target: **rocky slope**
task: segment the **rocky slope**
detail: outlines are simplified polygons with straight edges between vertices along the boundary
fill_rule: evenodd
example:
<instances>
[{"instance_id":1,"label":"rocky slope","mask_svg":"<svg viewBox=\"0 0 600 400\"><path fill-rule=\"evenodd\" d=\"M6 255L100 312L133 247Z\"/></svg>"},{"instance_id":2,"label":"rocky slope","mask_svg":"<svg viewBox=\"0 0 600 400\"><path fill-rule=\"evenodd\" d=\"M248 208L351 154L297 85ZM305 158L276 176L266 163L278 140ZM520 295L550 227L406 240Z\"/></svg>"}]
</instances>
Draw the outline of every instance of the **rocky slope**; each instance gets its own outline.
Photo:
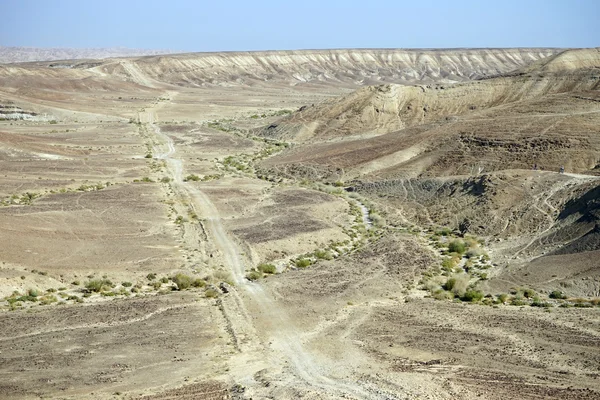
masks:
<instances>
[{"instance_id":1,"label":"rocky slope","mask_svg":"<svg viewBox=\"0 0 600 400\"><path fill-rule=\"evenodd\" d=\"M600 68L596 68L598 49L566 52L545 62L493 78L452 85L441 84L412 86L386 85L363 88L343 97L305 108L258 131L262 135L296 142L294 146L262 163L263 174L318 180L345 181L357 191L378 203L392 223L412 222L419 226L446 226L490 240L501 269L488 285L495 290L506 290L512 285L525 282L534 287L556 290L570 288L572 295L596 296L599 272L593 261L598 254L598 173L600 166ZM570 174L557 174L561 164ZM517 268L504 270L509 265Z\"/></svg>"}]
</instances>

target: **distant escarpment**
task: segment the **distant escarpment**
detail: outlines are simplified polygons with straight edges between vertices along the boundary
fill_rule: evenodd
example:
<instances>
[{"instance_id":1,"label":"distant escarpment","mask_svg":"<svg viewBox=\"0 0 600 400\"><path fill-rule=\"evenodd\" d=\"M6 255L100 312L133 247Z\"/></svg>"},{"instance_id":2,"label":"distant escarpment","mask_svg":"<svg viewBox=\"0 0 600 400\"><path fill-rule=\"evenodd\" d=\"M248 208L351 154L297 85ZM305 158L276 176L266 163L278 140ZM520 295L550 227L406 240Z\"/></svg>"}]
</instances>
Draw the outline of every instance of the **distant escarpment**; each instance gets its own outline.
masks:
<instances>
[{"instance_id":1,"label":"distant escarpment","mask_svg":"<svg viewBox=\"0 0 600 400\"><path fill-rule=\"evenodd\" d=\"M115 74L140 83L140 79L148 79L181 86L230 85L258 85L267 82L280 82L288 85L333 83L350 87L385 83L446 82L460 82L504 73L514 70L559 53L560 49L546 48L520 49L452 49L448 50L392 49L356 49L208 53L196 53L176 55L147 57L109 62L100 67L104 73Z\"/></svg>"}]
</instances>

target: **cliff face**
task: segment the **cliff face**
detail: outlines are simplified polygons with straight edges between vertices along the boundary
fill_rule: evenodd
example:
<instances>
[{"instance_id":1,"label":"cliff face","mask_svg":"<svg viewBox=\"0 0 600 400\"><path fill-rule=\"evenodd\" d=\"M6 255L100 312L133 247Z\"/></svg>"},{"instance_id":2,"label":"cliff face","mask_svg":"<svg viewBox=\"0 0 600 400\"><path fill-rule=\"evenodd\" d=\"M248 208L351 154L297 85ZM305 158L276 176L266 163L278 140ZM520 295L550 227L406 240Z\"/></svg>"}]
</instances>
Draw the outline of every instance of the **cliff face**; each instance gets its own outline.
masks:
<instances>
[{"instance_id":1,"label":"cliff face","mask_svg":"<svg viewBox=\"0 0 600 400\"><path fill-rule=\"evenodd\" d=\"M252 85L268 82L279 82L293 85L306 84L333 83L351 87L385 83L457 82L509 72L548 57L558 54L561 49L462 49L440 50L366 49L253 52L203 53L145 57L134 59L108 61L97 69L103 72L144 84L144 79L184 86L223 85L247 84Z\"/></svg>"}]
</instances>

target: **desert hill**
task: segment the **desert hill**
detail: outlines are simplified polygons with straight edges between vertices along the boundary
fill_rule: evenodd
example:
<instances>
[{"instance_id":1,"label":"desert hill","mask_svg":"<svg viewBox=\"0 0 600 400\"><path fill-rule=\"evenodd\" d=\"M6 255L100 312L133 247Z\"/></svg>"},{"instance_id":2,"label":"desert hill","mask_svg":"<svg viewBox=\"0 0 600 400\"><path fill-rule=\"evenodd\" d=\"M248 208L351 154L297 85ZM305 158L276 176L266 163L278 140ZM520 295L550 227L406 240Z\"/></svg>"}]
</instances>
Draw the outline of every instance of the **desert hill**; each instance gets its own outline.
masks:
<instances>
[{"instance_id":1,"label":"desert hill","mask_svg":"<svg viewBox=\"0 0 600 400\"><path fill-rule=\"evenodd\" d=\"M572 287L575 293L594 295L596 286L586 286L588 277L597 277L600 273L589 261L598 247L597 176L600 171L600 69L596 68L598 50L590 49L568 51L539 64L537 70L530 66L499 77L452 85L411 86L389 85L362 88L348 95L304 108L258 131L263 136L297 142L295 146L261 163L265 175L277 174L291 178L349 182L353 189L372 198L388 211L388 219L407 219L418 225L448 226L488 238L498 257L505 257L504 265L516 265L528 271L522 273L539 279L525 279L529 284L560 289L559 283ZM490 287L506 289L507 282L513 285L525 276L504 270L489 282ZM571 267L560 277L555 277L550 285L540 279L566 263ZM574 175L556 174L562 165Z\"/></svg>"},{"instance_id":2,"label":"desert hill","mask_svg":"<svg viewBox=\"0 0 600 400\"><path fill-rule=\"evenodd\" d=\"M536 99L553 94L593 90L600 88L600 53L597 49L568 51L535 63L537 70L532 65L516 70L507 75L478 80L466 83L450 85L438 83L433 85L382 85L365 87L340 98L332 99L322 104L303 107L296 113L267 128L260 133L264 136L289 140L313 142L352 135L377 135L460 115L512 103Z\"/></svg>"},{"instance_id":3,"label":"desert hill","mask_svg":"<svg viewBox=\"0 0 600 400\"><path fill-rule=\"evenodd\" d=\"M600 48L593 48L591 49L575 49L561 52L546 58L538 60L528 66L521 68L525 72L562 72L582 69L595 68L600 68Z\"/></svg>"}]
</instances>

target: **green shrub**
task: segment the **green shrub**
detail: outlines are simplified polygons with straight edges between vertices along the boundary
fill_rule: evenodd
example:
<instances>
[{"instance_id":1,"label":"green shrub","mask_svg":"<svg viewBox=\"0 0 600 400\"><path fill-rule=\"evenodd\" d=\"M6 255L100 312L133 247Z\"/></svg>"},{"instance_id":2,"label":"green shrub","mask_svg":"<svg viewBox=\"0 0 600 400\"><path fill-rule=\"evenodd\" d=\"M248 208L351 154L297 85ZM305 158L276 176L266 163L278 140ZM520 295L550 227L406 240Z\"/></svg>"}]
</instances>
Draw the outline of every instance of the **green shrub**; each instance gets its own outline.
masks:
<instances>
[{"instance_id":1,"label":"green shrub","mask_svg":"<svg viewBox=\"0 0 600 400\"><path fill-rule=\"evenodd\" d=\"M527 303L520 298L521 297L515 296L511 301L511 305L516 306L523 306L527 304Z\"/></svg>"},{"instance_id":2,"label":"green shrub","mask_svg":"<svg viewBox=\"0 0 600 400\"><path fill-rule=\"evenodd\" d=\"M53 295L46 295L40 299L40 304L43 305L49 305L49 304L57 302L59 300Z\"/></svg>"},{"instance_id":3,"label":"green shrub","mask_svg":"<svg viewBox=\"0 0 600 400\"><path fill-rule=\"evenodd\" d=\"M254 281L262 278L263 276L264 275L260 272L255 270L251 271L246 275L247 280Z\"/></svg>"},{"instance_id":4,"label":"green shrub","mask_svg":"<svg viewBox=\"0 0 600 400\"><path fill-rule=\"evenodd\" d=\"M156 279L156 274L154 273L150 273L145 277L149 280L153 280Z\"/></svg>"},{"instance_id":5,"label":"green shrub","mask_svg":"<svg viewBox=\"0 0 600 400\"><path fill-rule=\"evenodd\" d=\"M215 289L213 288L209 288L205 290L205 297L210 298L215 298L219 296L219 292Z\"/></svg>"},{"instance_id":6,"label":"green shrub","mask_svg":"<svg viewBox=\"0 0 600 400\"><path fill-rule=\"evenodd\" d=\"M153 284L151 285L154 290L157 290L161 288L162 284L160 281L156 281L151 283Z\"/></svg>"},{"instance_id":7,"label":"green shrub","mask_svg":"<svg viewBox=\"0 0 600 400\"><path fill-rule=\"evenodd\" d=\"M447 228L442 228L438 230L434 233L438 236L447 236L451 234L452 233L451 229Z\"/></svg>"},{"instance_id":8,"label":"green shrub","mask_svg":"<svg viewBox=\"0 0 600 400\"><path fill-rule=\"evenodd\" d=\"M330 260L333 258L332 253L326 250L316 250L314 253L314 255L317 259Z\"/></svg>"},{"instance_id":9,"label":"green shrub","mask_svg":"<svg viewBox=\"0 0 600 400\"><path fill-rule=\"evenodd\" d=\"M182 273L177 273L172 279L172 280L177 286L179 290L182 290L187 289L191 286L193 281L192 278Z\"/></svg>"},{"instance_id":10,"label":"green shrub","mask_svg":"<svg viewBox=\"0 0 600 400\"><path fill-rule=\"evenodd\" d=\"M102 292L110 289L115 286L114 285L110 280L106 279L97 279L87 282L85 286L88 291L93 292Z\"/></svg>"},{"instance_id":11,"label":"green shrub","mask_svg":"<svg viewBox=\"0 0 600 400\"><path fill-rule=\"evenodd\" d=\"M461 255L465 252L466 248L466 244L461 240L456 239L450 242L448 248L450 253L456 253L460 255Z\"/></svg>"},{"instance_id":12,"label":"green shrub","mask_svg":"<svg viewBox=\"0 0 600 400\"><path fill-rule=\"evenodd\" d=\"M593 307L592 304L588 303L578 302L574 304L574 307L585 308Z\"/></svg>"},{"instance_id":13,"label":"green shrub","mask_svg":"<svg viewBox=\"0 0 600 400\"><path fill-rule=\"evenodd\" d=\"M454 287L456 283L456 278L449 278L443 286L445 290L452 290Z\"/></svg>"},{"instance_id":14,"label":"green shrub","mask_svg":"<svg viewBox=\"0 0 600 400\"><path fill-rule=\"evenodd\" d=\"M165 176L166 177L162 177L160 181L162 183L168 183L172 180L170 178Z\"/></svg>"},{"instance_id":15,"label":"green shrub","mask_svg":"<svg viewBox=\"0 0 600 400\"><path fill-rule=\"evenodd\" d=\"M205 286L206 284L206 283L203 279L197 278L192 282L192 286L197 288L201 288Z\"/></svg>"},{"instance_id":16,"label":"green shrub","mask_svg":"<svg viewBox=\"0 0 600 400\"><path fill-rule=\"evenodd\" d=\"M160 280L161 283L165 284L169 282L169 278L165 277L162 277Z\"/></svg>"},{"instance_id":17,"label":"green shrub","mask_svg":"<svg viewBox=\"0 0 600 400\"><path fill-rule=\"evenodd\" d=\"M477 302L482 300L484 296L484 293L480 291L476 290L468 290L461 296L461 300L471 302Z\"/></svg>"},{"instance_id":18,"label":"green shrub","mask_svg":"<svg viewBox=\"0 0 600 400\"><path fill-rule=\"evenodd\" d=\"M183 179L185 181L183 182L192 181L200 181L201 179L200 177L194 174L191 174L187 176Z\"/></svg>"},{"instance_id":19,"label":"green shrub","mask_svg":"<svg viewBox=\"0 0 600 400\"><path fill-rule=\"evenodd\" d=\"M123 282L120 284L124 287L131 287L132 285L132 283L130 282L125 281L127 282Z\"/></svg>"},{"instance_id":20,"label":"green shrub","mask_svg":"<svg viewBox=\"0 0 600 400\"><path fill-rule=\"evenodd\" d=\"M498 301L501 303L506 303L509 297L508 294L502 293L497 296Z\"/></svg>"},{"instance_id":21,"label":"green shrub","mask_svg":"<svg viewBox=\"0 0 600 400\"><path fill-rule=\"evenodd\" d=\"M451 300L454 298L454 294L452 292L443 290L442 289L438 289L433 293L433 297L437 300Z\"/></svg>"},{"instance_id":22,"label":"green shrub","mask_svg":"<svg viewBox=\"0 0 600 400\"><path fill-rule=\"evenodd\" d=\"M553 290L549 295L549 298L554 299L565 299L568 297L562 292L557 290Z\"/></svg>"},{"instance_id":23,"label":"green shrub","mask_svg":"<svg viewBox=\"0 0 600 400\"><path fill-rule=\"evenodd\" d=\"M258 265L257 270L263 273L268 274L274 274L277 272L276 268L273 264L269 264L263 263Z\"/></svg>"},{"instance_id":24,"label":"green shrub","mask_svg":"<svg viewBox=\"0 0 600 400\"><path fill-rule=\"evenodd\" d=\"M535 296L531 304L532 307L546 307L544 308L552 307L552 305L550 303L546 302L542 302L540 298L537 296Z\"/></svg>"},{"instance_id":25,"label":"green shrub","mask_svg":"<svg viewBox=\"0 0 600 400\"><path fill-rule=\"evenodd\" d=\"M532 289L524 289L523 292L524 297L528 298L532 298L536 296L536 292Z\"/></svg>"},{"instance_id":26,"label":"green shrub","mask_svg":"<svg viewBox=\"0 0 600 400\"><path fill-rule=\"evenodd\" d=\"M312 263L310 259L304 258L300 258L295 261L295 266L298 268L305 268L311 265Z\"/></svg>"},{"instance_id":27,"label":"green shrub","mask_svg":"<svg viewBox=\"0 0 600 400\"><path fill-rule=\"evenodd\" d=\"M80 281L78 280L76 280L70 283L75 286L79 286L80 285Z\"/></svg>"},{"instance_id":28,"label":"green shrub","mask_svg":"<svg viewBox=\"0 0 600 400\"><path fill-rule=\"evenodd\" d=\"M442 264L441 265L444 270L448 271L452 271L456 265L457 264L454 258L450 257L446 257L442 260Z\"/></svg>"}]
</instances>

